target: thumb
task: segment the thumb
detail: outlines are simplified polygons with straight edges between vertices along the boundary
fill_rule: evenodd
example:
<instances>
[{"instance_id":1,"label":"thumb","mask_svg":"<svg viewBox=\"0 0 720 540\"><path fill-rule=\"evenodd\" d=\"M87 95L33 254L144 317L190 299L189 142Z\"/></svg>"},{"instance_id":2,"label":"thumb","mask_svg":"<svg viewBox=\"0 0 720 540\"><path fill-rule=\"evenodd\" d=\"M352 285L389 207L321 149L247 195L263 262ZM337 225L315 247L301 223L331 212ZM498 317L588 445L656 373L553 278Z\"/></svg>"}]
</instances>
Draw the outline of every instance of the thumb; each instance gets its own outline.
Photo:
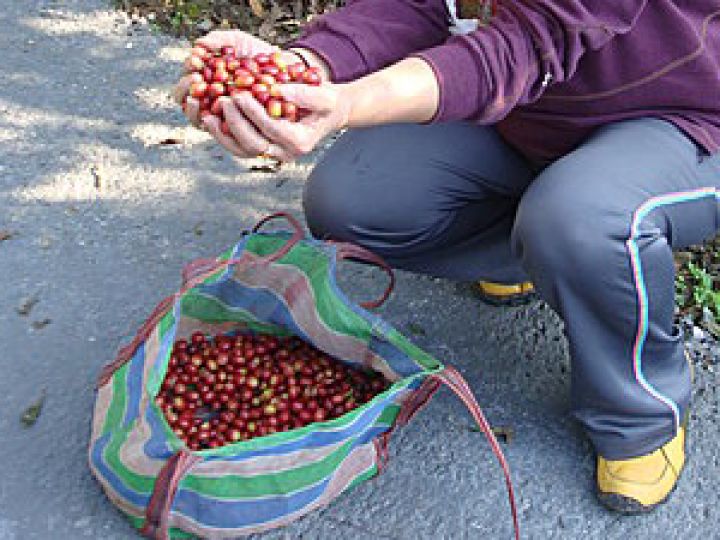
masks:
<instances>
[{"instance_id":1,"label":"thumb","mask_svg":"<svg viewBox=\"0 0 720 540\"><path fill-rule=\"evenodd\" d=\"M335 105L335 93L327 86L310 86L298 84L284 84L277 87L280 94L285 100L293 103L300 108L319 113L331 111Z\"/></svg>"}]
</instances>

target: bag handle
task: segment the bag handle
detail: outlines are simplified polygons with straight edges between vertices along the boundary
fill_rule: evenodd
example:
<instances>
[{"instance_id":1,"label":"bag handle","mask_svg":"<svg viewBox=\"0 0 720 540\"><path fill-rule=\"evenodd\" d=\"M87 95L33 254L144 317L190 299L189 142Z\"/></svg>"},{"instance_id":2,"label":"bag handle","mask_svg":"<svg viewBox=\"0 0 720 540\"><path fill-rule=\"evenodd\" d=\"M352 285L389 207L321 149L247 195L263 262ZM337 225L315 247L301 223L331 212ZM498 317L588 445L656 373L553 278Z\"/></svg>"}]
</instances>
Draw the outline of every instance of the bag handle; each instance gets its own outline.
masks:
<instances>
[{"instance_id":1,"label":"bag handle","mask_svg":"<svg viewBox=\"0 0 720 540\"><path fill-rule=\"evenodd\" d=\"M388 444L390 436L396 427L405 425L426 405L443 383L458 396L470 412L490 444L492 450L502 469L505 479L513 522L515 539L520 540L520 531L513 485L511 479L509 466L489 423L486 419L469 386L460 373L454 367L446 366L443 370L428 375L421 385L403 404L394 423L389 430L385 432L374 440L376 450L378 457L378 474L386 467L388 459Z\"/></svg>"},{"instance_id":2,"label":"bag handle","mask_svg":"<svg viewBox=\"0 0 720 540\"><path fill-rule=\"evenodd\" d=\"M293 229L293 234L284 245L280 247L277 251L262 260L266 262L273 262L279 259L285 255L300 241L305 237L305 233L301 224L295 217L288 213L284 212L277 212L264 217L250 230L254 233L258 232L260 228L270 221L282 218L289 222ZM183 282L186 282L200 274L204 274L211 270L218 261L214 258L200 258L192 261L184 266L182 273Z\"/></svg>"},{"instance_id":3,"label":"bag handle","mask_svg":"<svg viewBox=\"0 0 720 540\"><path fill-rule=\"evenodd\" d=\"M514 530L516 540L520 540L520 531L513 485L511 480L510 469L503 452L495 436L489 423L485 417L468 384L462 376L454 367L446 366L442 371L429 375L449 387L461 400L469 411L487 439L503 471L512 515Z\"/></svg>"},{"instance_id":4,"label":"bag handle","mask_svg":"<svg viewBox=\"0 0 720 540\"><path fill-rule=\"evenodd\" d=\"M154 540L169 540L169 522L170 510L180 482L194 464L202 460L203 458L184 449L182 449L167 460L156 479L151 497L146 509L146 521L140 532L144 535Z\"/></svg>"},{"instance_id":5,"label":"bag handle","mask_svg":"<svg viewBox=\"0 0 720 540\"><path fill-rule=\"evenodd\" d=\"M269 262L273 262L279 259L285 255L299 242L305 238L305 232L299 221L293 216L286 212L277 212L267 216L262 219L253 227L252 232L257 233L263 225L271 221L277 219L284 219L289 222L293 229L293 234L289 240L277 251L265 259Z\"/></svg>"},{"instance_id":6,"label":"bag handle","mask_svg":"<svg viewBox=\"0 0 720 540\"><path fill-rule=\"evenodd\" d=\"M389 284L381 297L376 300L363 302L358 305L366 309L374 309L383 305L393 291L395 284L395 276L391 267L378 255L358 245L346 242L339 242L330 240L327 242L337 247L336 257L338 261L343 260L351 260L366 263L377 267L384 271L389 277Z\"/></svg>"}]
</instances>

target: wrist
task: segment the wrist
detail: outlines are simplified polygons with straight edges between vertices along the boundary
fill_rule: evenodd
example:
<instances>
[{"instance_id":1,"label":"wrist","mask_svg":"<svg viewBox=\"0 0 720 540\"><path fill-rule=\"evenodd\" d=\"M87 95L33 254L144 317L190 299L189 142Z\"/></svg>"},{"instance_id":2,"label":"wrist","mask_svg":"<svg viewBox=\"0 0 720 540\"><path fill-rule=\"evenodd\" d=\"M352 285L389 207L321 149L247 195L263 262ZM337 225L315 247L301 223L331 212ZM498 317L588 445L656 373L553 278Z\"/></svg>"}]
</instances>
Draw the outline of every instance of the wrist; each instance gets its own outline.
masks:
<instances>
[{"instance_id":1,"label":"wrist","mask_svg":"<svg viewBox=\"0 0 720 540\"><path fill-rule=\"evenodd\" d=\"M357 103L356 85L353 81L349 83L338 84L334 85L337 90L337 105L340 112L338 124L336 127L337 131L357 126L357 115L356 111Z\"/></svg>"},{"instance_id":2,"label":"wrist","mask_svg":"<svg viewBox=\"0 0 720 540\"><path fill-rule=\"evenodd\" d=\"M390 67L365 77L347 83L335 85L338 89L338 105L342 107L344 128L356 128L393 123L428 123L435 117L439 101L439 84L434 72L428 63L418 58L409 58Z\"/></svg>"},{"instance_id":3,"label":"wrist","mask_svg":"<svg viewBox=\"0 0 720 540\"><path fill-rule=\"evenodd\" d=\"M291 47L286 51L294 55L294 57L308 67L312 67L318 70L323 82L331 82L331 72L329 67L325 60L312 50L298 47Z\"/></svg>"}]
</instances>

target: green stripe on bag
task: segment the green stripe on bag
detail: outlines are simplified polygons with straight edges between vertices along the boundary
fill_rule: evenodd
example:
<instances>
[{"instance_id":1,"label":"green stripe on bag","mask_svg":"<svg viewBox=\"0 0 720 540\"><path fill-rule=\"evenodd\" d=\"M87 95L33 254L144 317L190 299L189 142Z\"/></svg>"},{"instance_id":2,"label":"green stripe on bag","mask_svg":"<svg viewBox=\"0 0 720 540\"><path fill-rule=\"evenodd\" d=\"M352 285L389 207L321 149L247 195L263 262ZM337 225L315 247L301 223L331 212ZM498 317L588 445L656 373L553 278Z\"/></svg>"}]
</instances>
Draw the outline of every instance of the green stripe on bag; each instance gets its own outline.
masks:
<instances>
[{"instance_id":1,"label":"green stripe on bag","mask_svg":"<svg viewBox=\"0 0 720 540\"><path fill-rule=\"evenodd\" d=\"M168 532L170 538L181 540L188 539L193 539L197 538L197 536L177 528L170 528ZM133 527L140 529L144 526L146 521L144 518L140 518L126 514L126 517Z\"/></svg>"},{"instance_id":2,"label":"green stripe on bag","mask_svg":"<svg viewBox=\"0 0 720 540\"><path fill-rule=\"evenodd\" d=\"M126 394L127 382L127 374L129 364L126 364L116 371L112 378L113 392L112 400L110 404L102 431L102 436L113 430L120 427L125 413L127 398Z\"/></svg>"}]
</instances>

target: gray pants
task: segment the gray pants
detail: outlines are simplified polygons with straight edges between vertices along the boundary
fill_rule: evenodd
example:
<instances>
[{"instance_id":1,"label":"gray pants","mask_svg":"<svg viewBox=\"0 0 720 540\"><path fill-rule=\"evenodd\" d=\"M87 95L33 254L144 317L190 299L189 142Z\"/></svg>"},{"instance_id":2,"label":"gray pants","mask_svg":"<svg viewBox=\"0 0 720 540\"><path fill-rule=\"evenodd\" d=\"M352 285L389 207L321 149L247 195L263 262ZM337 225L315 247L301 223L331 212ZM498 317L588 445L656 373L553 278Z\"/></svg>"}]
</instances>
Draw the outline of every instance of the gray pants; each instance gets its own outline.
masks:
<instances>
[{"instance_id":1,"label":"gray pants","mask_svg":"<svg viewBox=\"0 0 720 540\"><path fill-rule=\"evenodd\" d=\"M577 149L540 171L505 144L492 128L460 123L427 126L397 125L348 132L340 138L314 170L307 183L304 204L309 225L314 235L352 241L380 254L395 267L458 280L489 280L510 283L531 279L540 294L564 320L572 358L572 409L601 455L613 460L651 453L673 437L687 409L690 395L690 377L679 332L673 325L674 271L672 250L711 238L718 230L717 188L720 184L720 156L704 156L695 144L672 125L655 118L618 123L599 130Z\"/></svg>"}]
</instances>

